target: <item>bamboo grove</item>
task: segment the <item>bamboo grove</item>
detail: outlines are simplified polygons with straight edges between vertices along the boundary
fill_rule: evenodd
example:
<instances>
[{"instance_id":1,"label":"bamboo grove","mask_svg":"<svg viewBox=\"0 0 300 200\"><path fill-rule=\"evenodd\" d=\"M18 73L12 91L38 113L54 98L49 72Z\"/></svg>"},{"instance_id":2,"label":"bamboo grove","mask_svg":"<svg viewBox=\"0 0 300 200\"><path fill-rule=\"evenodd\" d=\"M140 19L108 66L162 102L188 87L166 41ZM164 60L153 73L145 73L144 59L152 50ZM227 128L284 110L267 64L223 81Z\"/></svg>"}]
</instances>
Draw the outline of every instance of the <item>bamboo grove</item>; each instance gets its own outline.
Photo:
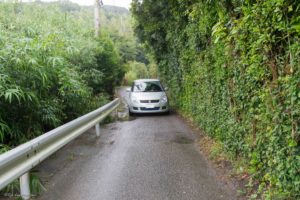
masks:
<instances>
[{"instance_id":1,"label":"bamboo grove","mask_svg":"<svg viewBox=\"0 0 300 200\"><path fill-rule=\"evenodd\" d=\"M130 15L128 9L115 7L104 7L101 13L102 33L99 38L94 38L93 21L93 7L81 7L68 1L53 3L45 3L41 2L31 3L0 3L0 153L5 151L92 110L102 105L112 98L114 87L120 84L126 71L127 62L136 62L135 54L139 54L143 59L143 53L141 49L137 49L130 25Z\"/></svg>"},{"instance_id":2,"label":"bamboo grove","mask_svg":"<svg viewBox=\"0 0 300 200\"><path fill-rule=\"evenodd\" d=\"M198 124L207 134L223 144L224 149L235 159L244 158L247 162L247 171L251 177L248 187L255 186L256 192L251 198L276 199L300 199L300 189L300 55L300 5L298 1L288 0L222 0L218 1L210 0L170 0L166 1L146 0L134 0L131 10L135 19L135 33L153 54L158 65L160 77L165 81L170 88L171 99L174 105Z\"/></svg>"}]
</instances>

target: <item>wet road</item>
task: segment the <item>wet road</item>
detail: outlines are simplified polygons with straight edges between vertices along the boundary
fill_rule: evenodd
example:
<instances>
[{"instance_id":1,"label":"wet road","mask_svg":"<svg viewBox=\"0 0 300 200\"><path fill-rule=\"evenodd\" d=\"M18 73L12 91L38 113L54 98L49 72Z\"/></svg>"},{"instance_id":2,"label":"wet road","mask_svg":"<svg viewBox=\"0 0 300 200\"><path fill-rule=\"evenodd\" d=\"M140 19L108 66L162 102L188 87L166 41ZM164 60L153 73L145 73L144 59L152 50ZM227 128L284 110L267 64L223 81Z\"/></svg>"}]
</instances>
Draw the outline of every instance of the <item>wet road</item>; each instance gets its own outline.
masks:
<instances>
[{"instance_id":1,"label":"wet road","mask_svg":"<svg viewBox=\"0 0 300 200\"><path fill-rule=\"evenodd\" d=\"M85 135L76 140L73 144L69 145L45 162L38 170L41 174L52 176L47 181L46 185L47 191L38 199L53 200L75 200L79 199L92 200L201 200L227 200L236 199L232 190L226 188L217 180L214 170L212 170L197 149L195 144L196 140L196 135L187 125L184 121L174 114L169 115L149 116L139 116L128 121L118 122L113 123L102 129L102 134L100 138L95 137L92 129ZM120 95L126 95L122 90ZM58 171L55 167L60 166Z\"/></svg>"}]
</instances>

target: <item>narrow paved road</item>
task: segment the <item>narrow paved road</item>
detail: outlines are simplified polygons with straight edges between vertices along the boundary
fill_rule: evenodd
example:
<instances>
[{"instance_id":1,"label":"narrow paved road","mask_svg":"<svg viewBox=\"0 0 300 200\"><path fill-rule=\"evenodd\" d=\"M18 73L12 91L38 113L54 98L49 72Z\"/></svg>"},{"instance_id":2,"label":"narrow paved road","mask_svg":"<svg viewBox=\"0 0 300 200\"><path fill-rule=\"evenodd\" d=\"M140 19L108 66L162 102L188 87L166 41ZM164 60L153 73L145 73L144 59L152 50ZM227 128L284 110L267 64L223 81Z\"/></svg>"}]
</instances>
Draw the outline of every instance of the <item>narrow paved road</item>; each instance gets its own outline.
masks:
<instances>
[{"instance_id":1,"label":"narrow paved road","mask_svg":"<svg viewBox=\"0 0 300 200\"><path fill-rule=\"evenodd\" d=\"M169 115L149 116L139 116L128 121L118 122L112 124L102 129L102 135L99 139L95 137L92 130L84 136L83 136L48 160L38 169L41 174L46 174L52 170L54 174L48 181L46 185L47 191L39 198L48 200L119 200L226 200L236 199L235 192L224 188L220 182L216 179L214 170L210 168L205 160L198 151L195 143L196 137L192 130L188 127L184 121L174 114ZM60 170L54 171L56 166L60 166ZM127 94L122 90L121 95ZM64 160L65 156L69 158Z\"/></svg>"}]
</instances>

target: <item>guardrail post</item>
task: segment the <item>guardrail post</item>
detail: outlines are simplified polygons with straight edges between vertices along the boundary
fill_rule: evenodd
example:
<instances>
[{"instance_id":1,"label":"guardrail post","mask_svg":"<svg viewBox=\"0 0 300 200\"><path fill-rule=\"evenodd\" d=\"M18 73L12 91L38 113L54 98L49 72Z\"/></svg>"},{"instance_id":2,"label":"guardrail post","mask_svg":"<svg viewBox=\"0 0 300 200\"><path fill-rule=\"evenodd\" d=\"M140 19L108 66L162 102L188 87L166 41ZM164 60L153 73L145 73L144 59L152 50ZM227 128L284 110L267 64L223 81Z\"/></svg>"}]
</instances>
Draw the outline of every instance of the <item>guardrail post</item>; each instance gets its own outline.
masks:
<instances>
[{"instance_id":1,"label":"guardrail post","mask_svg":"<svg viewBox=\"0 0 300 200\"><path fill-rule=\"evenodd\" d=\"M96 132L96 136L99 137L100 135L100 124L98 122L95 126Z\"/></svg>"},{"instance_id":2,"label":"guardrail post","mask_svg":"<svg viewBox=\"0 0 300 200\"><path fill-rule=\"evenodd\" d=\"M29 200L31 196L30 191L30 176L28 171L27 173L26 173L20 177L20 190L22 199L27 200Z\"/></svg>"},{"instance_id":3,"label":"guardrail post","mask_svg":"<svg viewBox=\"0 0 300 200\"><path fill-rule=\"evenodd\" d=\"M119 108L115 109L115 117L118 121L119 118L118 109Z\"/></svg>"}]
</instances>

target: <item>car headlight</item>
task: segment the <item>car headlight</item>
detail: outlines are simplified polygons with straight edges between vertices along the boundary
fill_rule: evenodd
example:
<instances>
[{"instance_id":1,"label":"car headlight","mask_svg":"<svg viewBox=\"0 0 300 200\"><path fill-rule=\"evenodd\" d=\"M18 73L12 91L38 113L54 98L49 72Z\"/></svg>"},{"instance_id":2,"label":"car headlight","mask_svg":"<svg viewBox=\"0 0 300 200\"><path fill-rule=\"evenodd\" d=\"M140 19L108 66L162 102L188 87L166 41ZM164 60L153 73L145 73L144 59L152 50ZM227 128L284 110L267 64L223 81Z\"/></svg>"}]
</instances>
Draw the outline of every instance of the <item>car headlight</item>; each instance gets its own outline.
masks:
<instances>
[{"instance_id":1,"label":"car headlight","mask_svg":"<svg viewBox=\"0 0 300 200\"><path fill-rule=\"evenodd\" d=\"M163 95L160 100L162 103L167 103L168 101L168 99L166 95Z\"/></svg>"},{"instance_id":2,"label":"car headlight","mask_svg":"<svg viewBox=\"0 0 300 200\"><path fill-rule=\"evenodd\" d=\"M136 97L132 96L131 99L132 102L134 103L138 103L138 101Z\"/></svg>"}]
</instances>

